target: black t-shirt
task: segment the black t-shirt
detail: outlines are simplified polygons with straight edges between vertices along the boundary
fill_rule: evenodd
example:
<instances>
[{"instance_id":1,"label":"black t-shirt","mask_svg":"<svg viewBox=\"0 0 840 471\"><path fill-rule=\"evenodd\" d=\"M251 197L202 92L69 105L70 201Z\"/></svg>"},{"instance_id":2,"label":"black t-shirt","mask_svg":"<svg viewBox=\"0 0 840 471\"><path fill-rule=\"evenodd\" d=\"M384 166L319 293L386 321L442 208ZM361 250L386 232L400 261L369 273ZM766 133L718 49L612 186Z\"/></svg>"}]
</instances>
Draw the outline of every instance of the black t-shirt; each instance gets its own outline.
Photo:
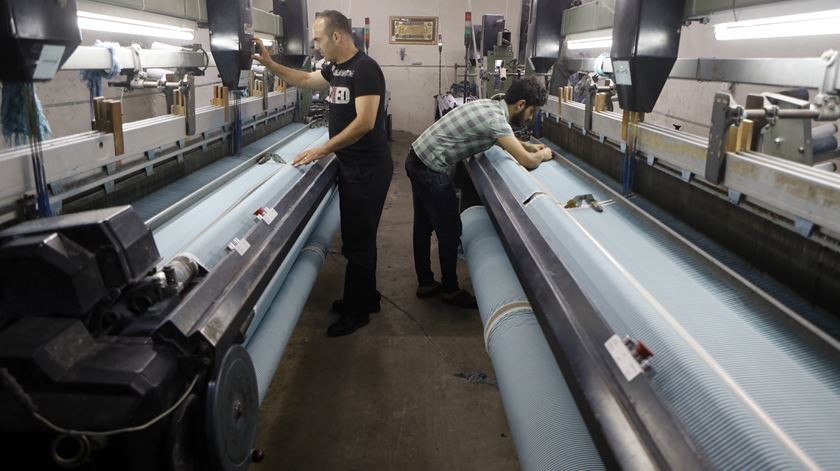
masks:
<instances>
[{"instance_id":1,"label":"black t-shirt","mask_svg":"<svg viewBox=\"0 0 840 471\"><path fill-rule=\"evenodd\" d=\"M370 161L390 156L385 127L385 82L383 73L377 63L371 58L360 51L349 60L341 64L326 64L321 72L324 78L330 82L330 93L328 99L330 104L329 119L329 133L332 138L346 128L357 117L354 98L369 95L379 95L380 101L374 128L353 144L336 152L340 160L347 162Z\"/></svg>"}]
</instances>

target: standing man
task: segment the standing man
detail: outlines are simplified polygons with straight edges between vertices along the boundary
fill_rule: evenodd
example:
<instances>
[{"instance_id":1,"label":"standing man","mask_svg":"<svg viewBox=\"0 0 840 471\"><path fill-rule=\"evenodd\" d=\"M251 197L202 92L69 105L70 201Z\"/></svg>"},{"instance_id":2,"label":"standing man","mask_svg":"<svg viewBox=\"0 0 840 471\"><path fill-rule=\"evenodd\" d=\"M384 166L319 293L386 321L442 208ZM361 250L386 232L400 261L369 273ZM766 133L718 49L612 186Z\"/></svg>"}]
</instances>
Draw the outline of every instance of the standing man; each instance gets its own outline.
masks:
<instances>
[{"instance_id":1,"label":"standing man","mask_svg":"<svg viewBox=\"0 0 840 471\"><path fill-rule=\"evenodd\" d=\"M349 334L369 323L369 313L379 311L379 295L376 289L376 273L377 258L376 235L385 200L393 173L393 166L384 126L385 86L384 75L376 62L354 46L350 22L342 13L327 9L318 15L313 26L315 46L329 63L321 71L303 72L275 63L261 41L255 38L261 52L253 57L288 83L301 88L314 89L330 88L329 141L322 145L305 151L296 158L292 165L298 166L309 164L333 153L337 155L339 163L338 180L341 220L342 252L347 259L343 299L333 302L333 310L342 316L327 329L327 336L341 336Z\"/></svg>"},{"instance_id":2,"label":"standing man","mask_svg":"<svg viewBox=\"0 0 840 471\"><path fill-rule=\"evenodd\" d=\"M440 296L444 303L466 308L478 308L474 296L459 287L456 271L457 253L462 230L455 188L448 172L457 162L484 151L497 144L511 154L515 160L527 169L534 169L542 162L552 159L553 153L543 145L522 143L515 137L511 124L520 127L530 121L547 100L547 92L538 79L531 77L513 82L503 101L477 100L455 108L421 134L413 143L405 164L407 174L412 184L414 211L413 239L415 267L419 285L416 295L421 298ZM432 230L437 234L441 272L441 283L435 282L430 259Z\"/></svg>"}]
</instances>

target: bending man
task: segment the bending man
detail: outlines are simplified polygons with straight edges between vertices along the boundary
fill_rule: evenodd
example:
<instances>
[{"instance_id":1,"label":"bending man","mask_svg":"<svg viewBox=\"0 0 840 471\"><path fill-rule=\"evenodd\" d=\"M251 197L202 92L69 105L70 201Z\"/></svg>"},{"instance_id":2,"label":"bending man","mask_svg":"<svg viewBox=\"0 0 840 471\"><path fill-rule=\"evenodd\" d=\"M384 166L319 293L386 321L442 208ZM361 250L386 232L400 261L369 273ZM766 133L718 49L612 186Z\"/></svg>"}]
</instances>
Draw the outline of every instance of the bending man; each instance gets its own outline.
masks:
<instances>
[{"instance_id":1,"label":"bending man","mask_svg":"<svg viewBox=\"0 0 840 471\"><path fill-rule=\"evenodd\" d=\"M482 152L497 144L511 154L515 160L528 169L536 168L540 163L552 159L553 153L544 146L522 143L515 137L511 124L519 127L531 120L547 98L547 91L534 76L513 83L502 101L480 100L470 102L451 111L421 134L413 143L405 164L407 174L412 184L414 211L413 237L415 268L419 284L416 294L422 298L440 295L444 303L467 308L477 308L476 300L471 294L459 287L456 271L457 253L462 230L455 188L448 172L457 162ZM441 272L441 284L434 280L430 258L432 230L438 235Z\"/></svg>"}]
</instances>

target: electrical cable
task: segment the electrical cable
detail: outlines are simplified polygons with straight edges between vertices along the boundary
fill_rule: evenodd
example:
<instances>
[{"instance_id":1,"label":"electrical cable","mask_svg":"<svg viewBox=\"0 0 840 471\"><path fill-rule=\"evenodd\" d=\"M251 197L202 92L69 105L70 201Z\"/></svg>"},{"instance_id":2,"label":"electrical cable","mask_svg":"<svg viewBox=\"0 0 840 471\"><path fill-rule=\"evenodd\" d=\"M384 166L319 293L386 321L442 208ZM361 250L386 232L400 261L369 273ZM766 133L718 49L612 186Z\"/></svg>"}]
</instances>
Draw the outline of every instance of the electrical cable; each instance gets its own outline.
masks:
<instances>
[{"instance_id":1,"label":"electrical cable","mask_svg":"<svg viewBox=\"0 0 840 471\"><path fill-rule=\"evenodd\" d=\"M145 430L158 422L170 414L180 406L192 392L199 378L199 374L195 376L187 389L183 394L174 404L152 419L140 425L105 431L84 431L69 429L57 425L37 412L37 407L32 399L9 371L5 368L0 368L0 379L2 383L23 406L32 413L34 417L46 426L55 432L67 435L104 436L108 436Z\"/></svg>"}]
</instances>

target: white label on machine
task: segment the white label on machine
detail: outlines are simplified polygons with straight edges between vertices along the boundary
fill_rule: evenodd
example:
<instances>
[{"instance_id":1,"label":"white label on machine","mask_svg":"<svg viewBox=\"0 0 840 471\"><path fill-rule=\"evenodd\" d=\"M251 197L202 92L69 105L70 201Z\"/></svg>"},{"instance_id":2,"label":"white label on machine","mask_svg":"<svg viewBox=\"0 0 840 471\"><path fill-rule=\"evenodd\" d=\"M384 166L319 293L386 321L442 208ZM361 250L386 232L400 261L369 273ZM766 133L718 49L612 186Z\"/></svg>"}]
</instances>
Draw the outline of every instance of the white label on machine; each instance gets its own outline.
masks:
<instances>
[{"instance_id":1,"label":"white label on machine","mask_svg":"<svg viewBox=\"0 0 840 471\"><path fill-rule=\"evenodd\" d=\"M629 61L614 61L613 64L614 72L614 76L616 84L629 86L632 85L631 71Z\"/></svg>"},{"instance_id":2,"label":"white label on machine","mask_svg":"<svg viewBox=\"0 0 840 471\"><path fill-rule=\"evenodd\" d=\"M276 210L272 208L267 208L266 207L264 215L260 217L267 225L271 225L276 218L277 218L278 214Z\"/></svg>"},{"instance_id":3,"label":"white label on machine","mask_svg":"<svg viewBox=\"0 0 840 471\"><path fill-rule=\"evenodd\" d=\"M605 347L612 357L628 382L632 381L636 377L644 372L638 362L622 340L618 335L614 335L605 342Z\"/></svg>"},{"instance_id":4,"label":"white label on machine","mask_svg":"<svg viewBox=\"0 0 840 471\"><path fill-rule=\"evenodd\" d=\"M54 77L60 65L60 62L65 50L65 46L55 45L44 45L42 48L41 53L34 72L33 78L37 80L48 80Z\"/></svg>"},{"instance_id":5,"label":"white label on machine","mask_svg":"<svg viewBox=\"0 0 840 471\"><path fill-rule=\"evenodd\" d=\"M246 239L233 238L235 239L228 245L228 249L232 251L236 251L240 256L244 256L244 254L250 249L251 245Z\"/></svg>"},{"instance_id":6,"label":"white label on machine","mask_svg":"<svg viewBox=\"0 0 840 471\"><path fill-rule=\"evenodd\" d=\"M247 87L249 83L250 75L250 70L243 70L245 71L240 71L240 74L238 83L238 87L241 88Z\"/></svg>"}]
</instances>

